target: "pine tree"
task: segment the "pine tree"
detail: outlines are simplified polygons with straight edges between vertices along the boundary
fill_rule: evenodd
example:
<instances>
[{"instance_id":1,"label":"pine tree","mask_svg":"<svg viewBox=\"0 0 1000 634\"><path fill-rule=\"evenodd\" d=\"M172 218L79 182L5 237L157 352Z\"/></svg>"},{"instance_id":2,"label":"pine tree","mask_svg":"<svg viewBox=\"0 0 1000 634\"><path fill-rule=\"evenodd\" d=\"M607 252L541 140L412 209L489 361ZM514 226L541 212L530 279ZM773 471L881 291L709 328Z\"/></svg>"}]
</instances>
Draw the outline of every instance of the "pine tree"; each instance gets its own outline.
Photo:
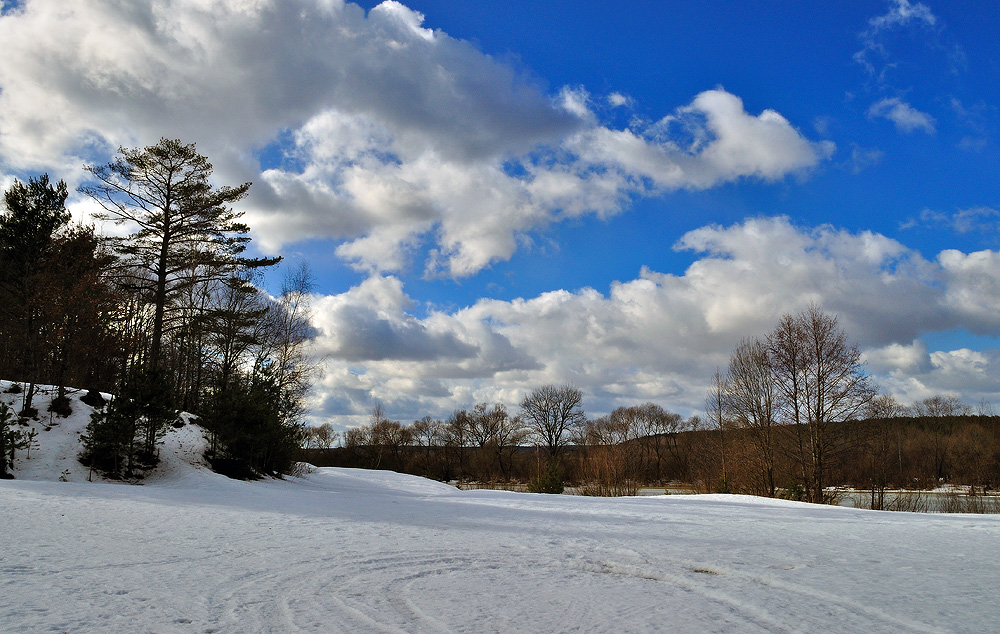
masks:
<instances>
[{"instance_id":1,"label":"pine tree","mask_svg":"<svg viewBox=\"0 0 1000 634\"><path fill-rule=\"evenodd\" d=\"M8 453L10 449L16 442L17 438L15 438L16 431L10 427L13 420L13 414L9 407L6 403L0 402L0 479L8 479L13 477L8 471Z\"/></svg>"},{"instance_id":2,"label":"pine tree","mask_svg":"<svg viewBox=\"0 0 1000 634\"><path fill-rule=\"evenodd\" d=\"M247 196L250 185L213 187L209 181L214 169L206 157L198 153L194 145L164 138L156 145L133 149L120 148L118 159L106 165L85 167L97 182L80 189L103 207L106 220L137 225L138 230L118 241L117 252L145 275L133 275L131 281L136 290L148 295L154 312L149 353L149 364L155 368L161 364L164 333L179 327L180 301L186 288L205 281L230 277L238 270L272 265L281 258L250 259L241 256L249 241L249 228L239 220L243 213L229 206Z\"/></svg>"},{"instance_id":3,"label":"pine tree","mask_svg":"<svg viewBox=\"0 0 1000 634\"><path fill-rule=\"evenodd\" d=\"M47 299L39 286L39 279L50 254L57 232L68 223L70 216L64 205L69 192L64 181L52 186L46 173L37 178L30 178L27 184L17 181L4 193L6 212L0 216L0 371L11 376L16 375L28 384L23 397L22 413L28 415L31 411L35 385L38 380L43 353L40 332L40 314Z\"/></svg>"},{"instance_id":4,"label":"pine tree","mask_svg":"<svg viewBox=\"0 0 1000 634\"><path fill-rule=\"evenodd\" d=\"M177 417L177 412L170 406L170 396L161 370L133 372L120 386L117 394L106 407L94 411L82 439L83 449L80 456L81 462L112 477L132 477L140 475L142 470L153 466L157 463L156 445L166 432L167 428Z\"/></svg>"}]
</instances>

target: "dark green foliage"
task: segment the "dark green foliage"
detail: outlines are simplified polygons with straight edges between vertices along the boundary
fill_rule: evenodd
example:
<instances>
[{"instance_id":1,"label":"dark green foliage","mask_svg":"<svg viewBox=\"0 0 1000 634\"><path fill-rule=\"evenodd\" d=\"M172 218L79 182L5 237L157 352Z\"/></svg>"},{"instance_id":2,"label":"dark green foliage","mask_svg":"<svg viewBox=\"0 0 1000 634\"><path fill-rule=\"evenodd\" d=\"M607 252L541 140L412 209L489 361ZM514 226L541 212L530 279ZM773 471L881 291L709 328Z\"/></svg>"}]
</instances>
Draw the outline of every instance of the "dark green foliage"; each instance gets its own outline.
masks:
<instances>
[{"instance_id":1,"label":"dark green foliage","mask_svg":"<svg viewBox=\"0 0 1000 634\"><path fill-rule=\"evenodd\" d=\"M789 500L798 501L808 501L806 491L799 480L790 480L784 489L779 492L778 497Z\"/></svg>"},{"instance_id":2,"label":"dark green foliage","mask_svg":"<svg viewBox=\"0 0 1000 634\"><path fill-rule=\"evenodd\" d=\"M91 389L84 396L80 397L81 402L95 408L102 408L107 402L98 390Z\"/></svg>"},{"instance_id":3,"label":"dark green foliage","mask_svg":"<svg viewBox=\"0 0 1000 634\"><path fill-rule=\"evenodd\" d=\"M49 411L57 415L64 417L68 417L72 412L72 408L69 397L64 396L59 396L52 399L48 408Z\"/></svg>"},{"instance_id":4,"label":"dark green foliage","mask_svg":"<svg viewBox=\"0 0 1000 634\"><path fill-rule=\"evenodd\" d=\"M118 396L112 399L105 408L94 411L82 440L84 448L79 458L82 463L116 478L138 476L140 471L154 466L157 462L156 445L165 433L168 427L177 417L177 412L172 408L168 386L163 382L163 372L155 370L132 375L122 386Z\"/></svg>"},{"instance_id":5,"label":"dark green foliage","mask_svg":"<svg viewBox=\"0 0 1000 634\"><path fill-rule=\"evenodd\" d=\"M52 186L46 174L36 178L30 178L27 184L17 181L4 193L5 213L0 214L0 375L19 378L27 383L28 387L23 404L24 409L30 408L44 352L44 342L39 324L46 300L41 275L50 258L57 232L68 223L70 216L64 205L69 191L64 181Z\"/></svg>"},{"instance_id":6,"label":"dark green foliage","mask_svg":"<svg viewBox=\"0 0 1000 634\"><path fill-rule=\"evenodd\" d=\"M0 227L0 254L11 261L29 261L42 255L57 230L69 221L70 215L65 206L68 190L65 182L61 181L55 185L51 185L47 173L37 178L29 178L27 185L16 180L5 194L7 212Z\"/></svg>"},{"instance_id":7,"label":"dark green foliage","mask_svg":"<svg viewBox=\"0 0 1000 634\"><path fill-rule=\"evenodd\" d=\"M12 410L4 403L0 403L0 479L8 479L13 478L12 474L8 473L7 468L13 466L16 451L20 449L30 450L38 433L33 429L23 430L13 426L14 419Z\"/></svg>"},{"instance_id":8,"label":"dark green foliage","mask_svg":"<svg viewBox=\"0 0 1000 634\"><path fill-rule=\"evenodd\" d=\"M7 472L8 464L8 454L13 446L19 440L16 436L19 432L11 427L13 420L13 414L6 403L0 402L0 478L6 479L14 477Z\"/></svg>"},{"instance_id":9,"label":"dark green foliage","mask_svg":"<svg viewBox=\"0 0 1000 634\"><path fill-rule=\"evenodd\" d=\"M562 469L557 461L551 461L543 472L529 482L526 490L531 493L540 493L561 494L564 490Z\"/></svg>"},{"instance_id":10,"label":"dark green foliage","mask_svg":"<svg viewBox=\"0 0 1000 634\"><path fill-rule=\"evenodd\" d=\"M254 479L267 475L278 475L289 473L297 459L300 444L304 438L304 429L298 421L284 416L280 404L284 400L280 390L270 373L260 373L253 377L243 377L218 390L209 398L198 422L210 432L212 441L208 457L215 470L231 477L243 479Z\"/></svg>"},{"instance_id":11,"label":"dark green foliage","mask_svg":"<svg viewBox=\"0 0 1000 634\"><path fill-rule=\"evenodd\" d=\"M83 448L79 458L84 465L113 477L120 477L132 454L135 440L135 426L127 417L120 412L113 399L107 407L94 411L91 415L91 419L81 440Z\"/></svg>"},{"instance_id":12,"label":"dark green foliage","mask_svg":"<svg viewBox=\"0 0 1000 634\"><path fill-rule=\"evenodd\" d=\"M18 381L9 390L23 393L16 407L27 417L38 417L31 401L38 383L59 387L49 411L66 416L77 406L66 394L67 384L92 388L81 400L97 409L83 439L82 461L116 478L137 478L157 460L157 445L176 418L176 407L202 414L215 423L216 465L239 464L244 477L286 472L294 466L304 399L313 373L304 346L313 335L308 318L309 279L307 269L274 300L258 286L261 269L281 259L245 257L250 231L233 205L244 198L251 184L214 187L211 165L192 145L162 138L156 146L122 150L111 164L85 167L92 179L80 190L104 207L104 219L128 225L135 232L123 237L101 237L90 227L68 225L66 183L51 184L45 175L15 184L6 192L6 208L0 208L0 377ZM0 455L8 456L20 439L9 434L0 439ZM106 404L99 391L118 394Z\"/></svg>"}]
</instances>

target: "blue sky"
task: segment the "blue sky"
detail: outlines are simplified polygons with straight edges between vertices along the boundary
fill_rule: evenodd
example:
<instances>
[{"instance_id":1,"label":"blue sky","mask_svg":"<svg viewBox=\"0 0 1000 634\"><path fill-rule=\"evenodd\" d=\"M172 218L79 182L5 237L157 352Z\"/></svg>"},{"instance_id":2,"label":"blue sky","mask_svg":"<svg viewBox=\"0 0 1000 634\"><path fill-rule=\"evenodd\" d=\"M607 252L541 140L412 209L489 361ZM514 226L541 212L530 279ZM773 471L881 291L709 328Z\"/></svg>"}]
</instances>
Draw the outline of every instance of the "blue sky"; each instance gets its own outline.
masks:
<instances>
[{"instance_id":1,"label":"blue sky","mask_svg":"<svg viewBox=\"0 0 1000 634\"><path fill-rule=\"evenodd\" d=\"M780 316L817 302L840 318L884 390L906 403L940 393L1000 405L1000 187L997 176L1000 129L1000 11L995 2L632 2L425 1L345 4L335 0L134 2L127 13L108 0L92 0L67 9L54 0L3 4L0 45L12 53L0 62L0 175L4 182L42 171L79 184L82 163L108 161L116 147L146 145L165 135L193 141L214 162L219 183L255 181L246 209L258 249L309 263L316 276L315 319L325 371L315 394L313 419L355 425L377 400L402 421L496 399L512 406L530 388L548 382L580 385L591 413L649 400L685 414L699 411L712 373L742 336L766 333ZM72 201L80 218L89 212L85 200Z\"/></svg>"}]
</instances>

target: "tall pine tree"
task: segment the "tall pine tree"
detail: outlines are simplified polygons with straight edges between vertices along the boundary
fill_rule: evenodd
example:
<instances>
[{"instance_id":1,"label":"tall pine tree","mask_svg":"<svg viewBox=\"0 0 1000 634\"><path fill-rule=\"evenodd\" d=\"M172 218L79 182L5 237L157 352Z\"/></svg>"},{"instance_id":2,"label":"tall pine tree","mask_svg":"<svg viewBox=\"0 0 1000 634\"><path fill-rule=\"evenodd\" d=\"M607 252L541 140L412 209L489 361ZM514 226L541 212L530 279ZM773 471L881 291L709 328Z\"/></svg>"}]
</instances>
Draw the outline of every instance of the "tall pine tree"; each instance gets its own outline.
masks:
<instances>
[{"instance_id":1,"label":"tall pine tree","mask_svg":"<svg viewBox=\"0 0 1000 634\"><path fill-rule=\"evenodd\" d=\"M121 148L115 161L103 166L86 166L96 182L80 188L103 207L105 219L135 227L135 231L117 242L117 252L144 274L132 276L131 282L135 289L146 294L153 308L153 319L147 365L155 369L161 365L164 334L181 327L181 300L186 288L208 280L229 278L238 270L275 264L280 258L249 259L242 256L250 239L248 226L238 221L244 212L234 210L230 205L245 198L251 184L215 187L209 182L214 168L206 157L198 153L194 145L164 138L156 145L133 149Z\"/></svg>"}]
</instances>

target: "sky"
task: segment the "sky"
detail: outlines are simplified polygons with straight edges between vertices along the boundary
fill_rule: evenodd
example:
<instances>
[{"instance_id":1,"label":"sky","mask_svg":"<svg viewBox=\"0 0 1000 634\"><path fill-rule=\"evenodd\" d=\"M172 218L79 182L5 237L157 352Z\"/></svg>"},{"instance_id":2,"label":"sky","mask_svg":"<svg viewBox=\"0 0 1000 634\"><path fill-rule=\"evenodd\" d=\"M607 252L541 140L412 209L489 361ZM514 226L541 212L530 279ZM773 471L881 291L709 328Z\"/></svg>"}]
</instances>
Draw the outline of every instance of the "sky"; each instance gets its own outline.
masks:
<instances>
[{"instance_id":1,"label":"sky","mask_svg":"<svg viewBox=\"0 0 1000 634\"><path fill-rule=\"evenodd\" d=\"M286 258L265 282L276 293L283 273L305 261L315 275L315 353L322 362L309 419L345 427L364 422L375 402L403 423L487 401L515 406L529 390L547 383L579 386L589 415L648 401L685 415L702 412L708 385L742 337L765 335L781 316L816 304L838 318L882 390L906 404L938 394L1000 408L1000 51L1000 10L995 2L733 2L429 1L344 3L338 0L90 0L69 5L57 0L4 1L0 8L0 186L44 171L76 187L85 181L81 165L107 163L119 147L145 147L166 136L193 143L214 163L216 185L254 182L242 206L258 252ZM69 202L76 217L86 219L93 205L76 193Z\"/></svg>"}]
</instances>

